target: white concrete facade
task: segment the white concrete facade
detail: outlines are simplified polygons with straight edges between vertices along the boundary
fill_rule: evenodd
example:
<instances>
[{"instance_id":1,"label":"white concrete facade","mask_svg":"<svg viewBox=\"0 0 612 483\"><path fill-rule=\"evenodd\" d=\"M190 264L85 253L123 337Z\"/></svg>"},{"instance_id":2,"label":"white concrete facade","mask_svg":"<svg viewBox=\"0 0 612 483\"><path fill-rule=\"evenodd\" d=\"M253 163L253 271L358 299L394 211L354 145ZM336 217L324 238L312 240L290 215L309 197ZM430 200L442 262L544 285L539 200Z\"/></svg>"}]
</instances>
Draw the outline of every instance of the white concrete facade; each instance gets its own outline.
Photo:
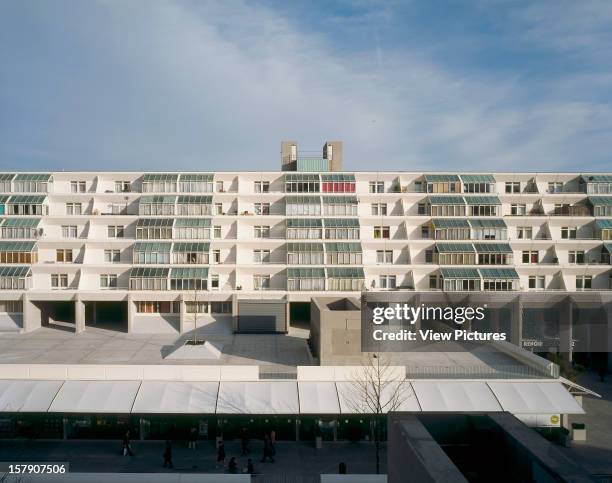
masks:
<instances>
[{"instance_id":1,"label":"white concrete facade","mask_svg":"<svg viewBox=\"0 0 612 483\"><path fill-rule=\"evenodd\" d=\"M569 173L512 173L322 172L269 171L196 173L94 172L0 173L1 251L11 254L0 264L2 323L32 330L40 326L37 301L74 301L76 331L84 330L88 302L128 301L127 320L129 331L143 331L186 330L186 302L197 296L205 312L236 312L231 306L211 303L253 298L307 301L318 295L354 296L357 290L487 290L544 291L611 290L612 276L609 251L612 246L612 175ZM134 267L159 268L163 289L141 290L129 286ZM191 279L205 280L200 291L173 288L171 280L176 268L205 268ZM163 244L170 252L167 260L153 258L141 263L134 252L137 245ZM316 238L291 238L288 232L289 220L306 220L321 231ZM166 232L160 231L158 238L141 238L136 226L143 220L165 220ZM204 220L197 238L178 238L178 220ZM316 289L295 290L312 267L321 284ZM460 278L453 284L448 269L470 268L477 285ZM467 224L462 232L440 234L439 225L448 219ZM501 220L485 237L470 221L474 220ZM23 286L17 286L7 268L28 267ZM288 247L302 243L297 253L318 253L311 258L288 258ZM200 197L194 207L178 208L183 196ZM201 243L179 259L179 243ZM481 245L491 245L493 254L502 251L507 258L491 260ZM484 275L487 269L510 269L495 280ZM33 219L29 232L19 231L19 220ZM337 229L337 238L330 238L333 223L358 226ZM35 242L32 248L14 247L11 242ZM296 191L288 192L288 184L297 178ZM171 302L161 307L138 302ZM339 281L332 281L334 269L340 269ZM26 249L31 258L15 258ZM337 208L326 208L333 197ZM24 183L19 177L39 180ZM326 181L332 175L341 181Z\"/></svg>"}]
</instances>

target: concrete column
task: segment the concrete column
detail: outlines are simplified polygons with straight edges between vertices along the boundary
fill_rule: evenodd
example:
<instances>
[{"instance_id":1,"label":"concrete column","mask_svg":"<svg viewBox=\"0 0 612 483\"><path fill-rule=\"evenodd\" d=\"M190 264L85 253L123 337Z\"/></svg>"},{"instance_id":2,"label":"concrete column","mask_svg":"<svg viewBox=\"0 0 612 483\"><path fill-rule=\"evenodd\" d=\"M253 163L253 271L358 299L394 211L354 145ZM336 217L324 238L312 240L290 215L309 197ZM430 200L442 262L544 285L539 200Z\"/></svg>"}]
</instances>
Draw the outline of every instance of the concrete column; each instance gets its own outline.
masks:
<instances>
[{"instance_id":1,"label":"concrete column","mask_svg":"<svg viewBox=\"0 0 612 483\"><path fill-rule=\"evenodd\" d=\"M183 297L184 296L181 296L180 305L180 319L179 330L180 334L181 334L185 333L188 329L187 328L187 319L186 302Z\"/></svg>"},{"instance_id":2,"label":"concrete column","mask_svg":"<svg viewBox=\"0 0 612 483\"><path fill-rule=\"evenodd\" d=\"M97 323L97 312L96 301L93 301L93 310L92 319L92 323L95 324Z\"/></svg>"},{"instance_id":3,"label":"concrete column","mask_svg":"<svg viewBox=\"0 0 612 483\"><path fill-rule=\"evenodd\" d=\"M30 332L40 328L42 323L42 313L39 307L34 304L30 298L30 294L24 293L22 301L23 303L23 332Z\"/></svg>"},{"instance_id":4,"label":"concrete column","mask_svg":"<svg viewBox=\"0 0 612 483\"><path fill-rule=\"evenodd\" d=\"M563 358L568 360L570 363L572 360L572 354L573 350L572 345L572 334L573 302L569 296L563 301L559 319L559 338L560 336L559 345L559 352Z\"/></svg>"},{"instance_id":5,"label":"concrete column","mask_svg":"<svg viewBox=\"0 0 612 483\"><path fill-rule=\"evenodd\" d=\"M235 334L238 330L238 298L236 294L232 294L232 330Z\"/></svg>"},{"instance_id":6,"label":"concrete column","mask_svg":"<svg viewBox=\"0 0 612 483\"><path fill-rule=\"evenodd\" d=\"M127 299L127 333L133 333L133 328L136 309L132 294L128 294Z\"/></svg>"},{"instance_id":7,"label":"concrete column","mask_svg":"<svg viewBox=\"0 0 612 483\"><path fill-rule=\"evenodd\" d=\"M521 295L517 295L512 304L513 306L511 312L511 327L510 342L520 347L522 346L522 327L523 307Z\"/></svg>"},{"instance_id":8,"label":"concrete column","mask_svg":"<svg viewBox=\"0 0 612 483\"><path fill-rule=\"evenodd\" d=\"M81 300L77 298L75 301L75 334L79 334L85 330L85 303Z\"/></svg>"}]
</instances>

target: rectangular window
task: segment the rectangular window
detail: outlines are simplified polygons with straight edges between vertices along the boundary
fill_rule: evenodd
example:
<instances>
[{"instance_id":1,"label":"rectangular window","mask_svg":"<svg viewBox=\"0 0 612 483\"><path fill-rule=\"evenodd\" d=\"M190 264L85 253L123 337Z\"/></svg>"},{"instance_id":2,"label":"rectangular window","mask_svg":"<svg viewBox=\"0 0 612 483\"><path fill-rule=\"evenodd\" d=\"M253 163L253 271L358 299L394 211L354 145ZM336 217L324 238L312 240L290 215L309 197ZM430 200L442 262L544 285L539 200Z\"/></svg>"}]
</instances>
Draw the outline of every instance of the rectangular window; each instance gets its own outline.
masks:
<instances>
[{"instance_id":1,"label":"rectangular window","mask_svg":"<svg viewBox=\"0 0 612 483\"><path fill-rule=\"evenodd\" d=\"M374 238L377 239L389 239L390 237L390 227L388 226L374 226Z\"/></svg>"},{"instance_id":2,"label":"rectangular window","mask_svg":"<svg viewBox=\"0 0 612 483\"><path fill-rule=\"evenodd\" d=\"M68 286L68 275L66 274L52 274L51 277L51 287L54 288L67 288Z\"/></svg>"},{"instance_id":3,"label":"rectangular window","mask_svg":"<svg viewBox=\"0 0 612 483\"><path fill-rule=\"evenodd\" d=\"M430 233L429 226L427 225L422 225L421 228L421 235L422 239L429 239L430 237Z\"/></svg>"},{"instance_id":4,"label":"rectangular window","mask_svg":"<svg viewBox=\"0 0 612 483\"><path fill-rule=\"evenodd\" d=\"M71 188L71 192L74 193L85 193L86 191L86 182L84 181L72 181L70 182Z\"/></svg>"},{"instance_id":5,"label":"rectangular window","mask_svg":"<svg viewBox=\"0 0 612 483\"><path fill-rule=\"evenodd\" d=\"M532 289L544 289L545 287L545 276L541 276L537 275L539 276L529 276L529 288Z\"/></svg>"},{"instance_id":6,"label":"rectangular window","mask_svg":"<svg viewBox=\"0 0 612 483\"><path fill-rule=\"evenodd\" d=\"M131 185L130 181L127 181L123 180L121 181L115 181L115 192L120 193L127 192L131 192Z\"/></svg>"},{"instance_id":7,"label":"rectangular window","mask_svg":"<svg viewBox=\"0 0 612 483\"><path fill-rule=\"evenodd\" d=\"M213 236L215 239L219 239L222 237L221 226L214 226L213 229Z\"/></svg>"},{"instance_id":8,"label":"rectangular window","mask_svg":"<svg viewBox=\"0 0 612 483\"><path fill-rule=\"evenodd\" d=\"M548 193L559 193L563 192L563 183L561 182L549 182L548 185Z\"/></svg>"},{"instance_id":9,"label":"rectangular window","mask_svg":"<svg viewBox=\"0 0 612 483\"><path fill-rule=\"evenodd\" d=\"M266 274L262 275L260 274L256 274L258 275L253 275L253 289L256 290L268 290L270 287L270 275Z\"/></svg>"},{"instance_id":10,"label":"rectangular window","mask_svg":"<svg viewBox=\"0 0 612 483\"><path fill-rule=\"evenodd\" d=\"M583 276L577 275L576 278L576 289L580 290L587 289L591 289L592 287L592 276L588 275L581 275Z\"/></svg>"},{"instance_id":11,"label":"rectangular window","mask_svg":"<svg viewBox=\"0 0 612 483\"><path fill-rule=\"evenodd\" d=\"M73 225L63 225L62 228L62 237L65 238L77 238L77 226Z\"/></svg>"},{"instance_id":12,"label":"rectangular window","mask_svg":"<svg viewBox=\"0 0 612 483\"><path fill-rule=\"evenodd\" d=\"M76 203L72 202L74 203L66 203L66 214L69 215L81 215L82 213L82 204L80 203Z\"/></svg>"},{"instance_id":13,"label":"rectangular window","mask_svg":"<svg viewBox=\"0 0 612 483\"><path fill-rule=\"evenodd\" d=\"M517 227L517 238L520 239L532 239L533 237L533 228L531 227Z\"/></svg>"},{"instance_id":14,"label":"rectangular window","mask_svg":"<svg viewBox=\"0 0 612 483\"><path fill-rule=\"evenodd\" d=\"M381 289L395 289L396 287L396 276L394 275L380 275L379 278L379 284Z\"/></svg>"},{"instance_id":15,"label":"rectangular window","mask_svg":"<svg viewBox=\"0 0 612 483\"><path fill-rule=\"evenodd\" d=\"M270 226L255 226L254 229L254 234L255 238L270 238Z\"/></svg>"},{"instance_id":16,"label":"rectangular window","mask_svg":"<svg viewBox=\"0 0 612 483\"><path fill-rule=\"evenodd\" d=\"M109 225L107 228L107 234L109 238L123 238L124 236L124 226L118 225Z\"/></svg>"},{"instance_id":17,"label":"rectangular window","mask_svg":"<svg viewBox=\"0 0 612 483\"><path fill-rule=\"evenodd\" d=\"M369 183L369 192L372 193L384 193L384 182L382 181L372 181L370 182Z\"/></svg>"},{"instance_id":18,"label":"rectangular window","mask_svg":"<svg viewBox=\"0 0 612 483\"><path fill-rule=\"evenodd\" d=\"M522 216L526 215L526 204L511 204L511 215Z\"/></svg>"},{"instance_id":19,"label":"rectangular window","mask_svg":"<svg viewBox=\"0 0 612 483\"><path fill-rule=\"evenodd\" d=\"M436 290L434 289L438 289L438 279L437 275L430 275L429 278L429 289Z\"/></svg>"},{"instance_id":20,"label":"rectangular window","mask_svg":"<svg viewBox=\"0 0 612 483\"><path fill-rule=\"evenodd\" d=\"M105 262L110 263L120 263L120 250L118 249L105 249L104 252L104 256Z\"/></svg>"},{"instance_id":21,"label":"rectangular window","mask_svg":"<svg viewBox=\"0 0 612 483\"><path fill-rule=\"evenodd\" d=\"M372 211L372 215L379 216L386 216L387 214L387 204L385 203L374 203L371 205Z\"/></svg>"},{"instance_id":22,"label":"rectangular window","mask_svg":"<svg viewBox=\"0 0 612 483\"><path fill-rule=\"evenodd\" d=\"M539 263L539 252L537 251L523 251L522 254L522 263L527 264L535 264Z\"/></svg>"},{"instance_id":23,"label":"rectangular window","mask_svg":"<svg viewBox=\"0 0 612 483\"><path fill-rule=\"evenodd\" d=\"M505 192L508 193L520 193L520 182L506 182L505 185Z\"/></svg>"},{"instance_id":24,"label":"rectangular window","mask_svg":"<svg viewBox=\"0 0 612 483\"><path fill-rule=\"evenodd\" d=\"M72 263L73 261L73 250L71 249L57 249L56 252L56 262L65 263Z\"/></svg>"},{"instance_id":25,"label":"rectangular window","mask_svg":"<svg viewBox=\"0 0 612 483\"><path fill-rule=\"evenodd\" d=\"M255 181L254 184L254 189L255 193L268 193L270 189L270 182L268 181Z\"/></svg>"},{"instance_id":26,"label":"rectangular window","mask_svg":"<svg viewBox=\"0 0 612 483\"><path fill-rule=\"evenodd\" d=\"M376 251L377 257L377 263L380 264L392 264L393 262L393 251L391 250L378 250Z\"/></svg>"},{"instance_id":27,"label":"rectangular window","mask_svg":"<svg viewBox=\"0 0 612 483\"><path fill-rule=\"evenodd\" d=\"M221 256L220 249L214 249L212 252L212 263L219 264L221 263Z\"/></svg>"},{"instance_id":28,"label":"rectangular window","mask_svg":"<svg viewBox=\"0 0 612 483\"><path fill-rule=\"evenodd\" d=\"M215 203L215 214L218 215L222 215L223 213L223 204L221 203Z\"/></svg>"},{"instance_id":29,"label":"rectangular window","mask_svg":"<svg viewBox=\"0 0 612 483\"><path fill-rule=\"evenodd\" d=\"M217 181L216 182L216 191L219 192L224 192L224 182L219 180Z\"/></svg>"},{"instance_id":30,"label":"rectangular window","mask_svg":"<svg viewBox=\"0 0 612 483\"><path fill-rule=\"evenodd\" d=\"M561 230L561 238L564 239L576 239L577 235L577 227L562 227Z\"/></svg>"},{"instance_id":31,"label":"rectangular window","mask_svg":"<svg viewBox=\"0 0 612 483\"><path fill-rule=\"evenodd\" d=\"M117 274L101 274L100 277L100 287L103 288L117 288Z\"/></svg>"},{"instance_id":32,"label":"rectangular window","mask_svg":"<svg viewBox=\"0 0 612 483\"><path fill-rule=\"evenodd\" d=\"M254 250L254 263L270 263L270 250Z\"/></svg>"},{"instance_id":33,"label":"rectangular window","mask_svg":"<svg viewBox=\"0 0 612 483\"><path fill-rule=\"evenodd\" d=\"M575 264L584 264L585 262L585 252L582 250L578 251L574 250L575 251L569 251L568 254L568 263Z\"/></svg>"},{"instance_id":34,"label":"rectangular window","mask_svg":"<svg viewBox=\"0 0 612 483\"><path fill-rule=\"evenodd\" d=\"M218 290L220 286L219 277L220 276L216 274L212 274L214 275L211 275L211 289L216 290Z\"/></svg>"},{"instance_id":35,"label":"rectangular window","mask_svg":"<svg viewBox=\"0 0 612 483\"><path fill-rule=\"evenodd\" d=\"M255 203L254 206L254 210L256 215L269 215L270 213L270 203Z\"/></svg>"}]
</instances>

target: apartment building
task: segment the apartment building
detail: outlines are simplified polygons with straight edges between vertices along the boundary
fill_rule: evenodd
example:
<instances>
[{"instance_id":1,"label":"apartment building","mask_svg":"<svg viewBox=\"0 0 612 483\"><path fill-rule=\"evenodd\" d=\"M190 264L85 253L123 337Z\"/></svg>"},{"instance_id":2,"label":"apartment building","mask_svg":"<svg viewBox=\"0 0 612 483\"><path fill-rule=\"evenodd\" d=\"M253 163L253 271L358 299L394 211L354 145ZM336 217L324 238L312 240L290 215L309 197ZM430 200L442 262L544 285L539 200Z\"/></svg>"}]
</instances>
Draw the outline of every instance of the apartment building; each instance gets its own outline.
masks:
<instances>
[{"instance_id":1,"label":"apartment building","mask_svg":"<svg viewBox=\"0 0 612 483\"><path fill-rule=\"evenodd\" d=\"M612 174L568 173L490 173L354 172L343 168L341 142L328 142L318 155L301 155L296 142L286 141L281 146L282 171L210 172L103 172L0 173L0 326L28 332L57 319L69 321L78 333L93 323L106 323L131 332L184 332L194 311L205 317L232 317L235 331L283 331L294 307L308 305L313 297L355 296L361 291L444 291L453 292L606 291L612 289Z\"/></svg>"}]
</instances>

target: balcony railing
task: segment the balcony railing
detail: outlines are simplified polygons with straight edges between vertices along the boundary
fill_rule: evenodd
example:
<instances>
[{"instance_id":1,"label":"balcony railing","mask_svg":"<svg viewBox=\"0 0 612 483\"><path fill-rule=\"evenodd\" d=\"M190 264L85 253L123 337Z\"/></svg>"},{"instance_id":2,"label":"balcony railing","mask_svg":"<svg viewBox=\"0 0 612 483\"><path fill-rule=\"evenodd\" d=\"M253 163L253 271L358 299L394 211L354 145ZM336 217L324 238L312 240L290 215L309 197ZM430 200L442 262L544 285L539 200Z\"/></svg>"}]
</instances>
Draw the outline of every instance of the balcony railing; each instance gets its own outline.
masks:
<instances>
[{"instance_id":1,"label":"balcony railing","mask_svg":"<svg viewBox=\"0 0 612 483\"><path fill-rule=\"evenodd\" d=\"M552 211L548 213L552 216L592 216L591 212L589 208L585 206L565 206L563 207L555 207Z\"/></svg>"}]
</instances>

